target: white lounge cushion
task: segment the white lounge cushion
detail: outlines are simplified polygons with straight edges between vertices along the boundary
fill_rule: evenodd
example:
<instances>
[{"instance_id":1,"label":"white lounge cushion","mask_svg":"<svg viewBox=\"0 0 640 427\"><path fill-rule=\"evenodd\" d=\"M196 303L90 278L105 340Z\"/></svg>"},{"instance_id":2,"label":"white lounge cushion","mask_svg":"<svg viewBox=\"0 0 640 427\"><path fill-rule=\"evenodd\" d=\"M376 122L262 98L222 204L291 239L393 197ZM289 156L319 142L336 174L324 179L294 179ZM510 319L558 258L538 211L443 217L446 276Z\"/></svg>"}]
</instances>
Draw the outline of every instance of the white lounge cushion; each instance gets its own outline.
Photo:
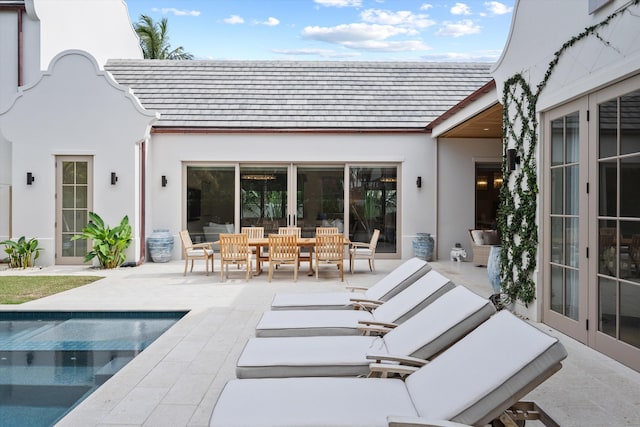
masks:
<instances>
[{"instance_id":1,"label":"white lounge cushion","mask_svg":"<svg viewBox=\"0 0 640 427\"><path fill-rule=\"evenodd\" d=\"M489 318L496 311L492 303L463 287L458 287L446 293L414 316L388 333L384 337L346 336L257 338L249 340L238 361L236 373L238 378L255 378L309 376L355 376L368 374L371 361L366 358L368 354L418 357L424 359L429 359L462 337L472 329Z\"/></svg>"},{"instance_id":2,"label":"white lounge cushion","mask_svg":"<svg viewBox=\"0 0 640 427\"><path fill-rule=\"evenodd\" d=\"M387 427L386 416L390 414L418 416L403 382L395 379L361 378L280 378L278 379L251 379L233 380L227 383L217 402L210 420L210 427L307 427L313 426L356 427Z\"/></svg>"},{"instance_id":3,"label":"white lounge cushion","mask_svg":"<svg viewBox=\"0 0 640 427\"><path fill-rule=\"evenodd\" d=\"M214 408L209 426L295 427L314 426L387 426L387 417L417 417L446 420L473 425L484 425L524 395L530 387L538 384L554 372L566 355L564 347L554 338L549 336L506 311L502 311L481 325L463 339L403 381L392 379L362 378L293 378L233 380L227 383Z\"/></svg>"},{"instance_id":4,"label":"white lounge cushion","mask_svg":"<svg viewBox=\"0 0 640 427\"><path fill-rule=\"evenodd\" d=\"M353 293L349 292L305 293L284 293L276 294L272 302L271 309L276 310L319 309L352 309L351 299L353 298L385 301L391 298L424 275L432 268L426 261L414 257L403 263L373 285L365 292Z\"/></svg>"},{"instance_id":5,"label":"white lounge cushion","mask_svg":"<svg viewBox=\"0 0 640 427\"><path fill-rule=\"evenodd\" d=\"M418 411L424 417L448 420L475 425L483 415L512 396L525 385L530 383L566 357L566 351L557 339L544 333L506 311L501 311L470 333L431 362L407 378L406 383Z\"/></svg>"},{"instance_id":6,"label":"white lounge cushion","mask_svg":"<svg viewBox=\"0 0 640 427\"><path fill-rule=\"evenodd\" d=\"M357 335L362 333L357 330L359 320L372 320L388 323L402 323L446 292L455 287L450 280L436 271L431 270L415 282L370 313L360 310L278 310L265 312L256 327L256 337L298 336L345 335Z\"/></svg>"}]
</instances>

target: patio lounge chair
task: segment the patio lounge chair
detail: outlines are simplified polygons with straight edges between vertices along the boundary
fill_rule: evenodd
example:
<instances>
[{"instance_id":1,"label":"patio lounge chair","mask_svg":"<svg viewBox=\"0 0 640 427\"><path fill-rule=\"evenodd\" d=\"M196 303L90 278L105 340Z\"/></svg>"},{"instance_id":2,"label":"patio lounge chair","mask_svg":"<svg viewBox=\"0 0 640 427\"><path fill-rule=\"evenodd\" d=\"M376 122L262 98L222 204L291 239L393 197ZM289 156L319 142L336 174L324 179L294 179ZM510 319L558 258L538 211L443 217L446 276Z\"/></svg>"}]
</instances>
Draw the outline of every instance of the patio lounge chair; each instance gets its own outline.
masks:
<instances>
[{"instance_id":1,"label":"patio lounge chair","mask_svg":"<svg viewBox=\"0 0 640 427\"><path fill-rule=\"evenodd\" d=\"M367 324L369 328L375 332L383 332L408 319L455 286L449 279L434 270L432 270L392 298L380 305L370 312L366 310L280 310L264 312L256 327L256 336L263 337L339 335L362 335L362 328Z\"/></svg>"},{"instance_id":2,"label":"patio lounge chair","mask_svg":"<svg viewBox=\"0 0 640 427\"><path fill-rule=\"evenodd\" d=\"M373 427L435 425L453 426L452 422L469 425L483 426L495 419L525 395L561 368L561 362L568 354L557 338L550 336L507 311L501 311L479 326L459 341L405 379L389 378L348 378L316 377L294 378L242 379L230 380L221 392L210 419L210 427L262 426L369 426Z\"/></svg>"},{"instance_id":3,"label":"patio lounge chair","mask_svg":"<svg viewBox=\"0 0 640 427\"><path fill-rule=\"evenodd\" d=\"M194 261L200 259L205 261L205 267L206 275L209 276L209 260L211 263L211 271L214 272L214 252L212 243L205 243L193 244L188 230L182 230L178 233L182 243L183 251L183 257L185 260L185 267L183 275L186 275L188 267L189 261L191 261L190 273L193 271Z\"/></svg>"},{"instance_id":4,"label":"patio lounge chair","mask_svg":"<svg viewBox=\"0 0 640 427\"><path fill-rule=\"evenodd\" d=\"M276 310L330 309L352 309L354 299L376 302L386 301L427 273L431 268L427 262L418 258L411 258L396 268L369 288L347 287L352 290L361 290L365 292L322 292L310 294L298 293L288 293L276 294L272 302L271 309Z\"/></svg>"},{"instance_id":5,"label":"patio lounge chair","mask_svg":"<svg viewBox=\"0 0 640 427\"><path fill-rule=\"evenodd\" d=\"M486 298L481 297L464 287L459 286L446 293L402 324L391 330L384 336L331 336L307 337L253 338L248 341L237 363L236 373L238 378L255 378L313 376L356 376L369 374L371 360L397 362L415 366L422 366L430 359L468 333L495 313L494 305ZM414 284L404 292L418 284Z\"/></svg>"}]
</instances>

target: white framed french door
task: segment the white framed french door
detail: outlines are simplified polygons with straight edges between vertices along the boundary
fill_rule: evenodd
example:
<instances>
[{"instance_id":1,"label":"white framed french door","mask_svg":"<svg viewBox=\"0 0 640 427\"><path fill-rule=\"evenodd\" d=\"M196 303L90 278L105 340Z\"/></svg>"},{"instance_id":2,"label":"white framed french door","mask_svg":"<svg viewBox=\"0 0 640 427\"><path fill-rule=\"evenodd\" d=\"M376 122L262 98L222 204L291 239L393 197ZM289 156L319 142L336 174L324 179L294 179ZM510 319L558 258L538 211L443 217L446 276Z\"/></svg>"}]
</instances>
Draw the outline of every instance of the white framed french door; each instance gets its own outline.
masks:
<instances>
[{"instance_id":1,"label":"white framed french door","mask_svg":"<svg viewBox=\"0 0 640 427\"><path fill-rule=\"evenodd\" d=\"M88 212L93 210L93 156L56 156L56 208L55 239L56 247L55 260L56 264L82 264L84 257L88 251L91 243L87 240L72 240L73 236L80 234L88 222Z\"/></svg>"},{"instance_id":2,"label":"white framed french door","mask_svg":"<svg viewBox=\"0 0 640 427\"><path fill-rule=\"evenodd\" d=\"M588 129L587 112L588 106L586 100L580 100L556 109L544 115L546 141L544 152L545 175L543 244L545 297L544 312L545 322L584 343L587 341L589 263L588 256L588 235L589 219L588 198L585 193L588 183Z\"/></svg>"}]
</instances>

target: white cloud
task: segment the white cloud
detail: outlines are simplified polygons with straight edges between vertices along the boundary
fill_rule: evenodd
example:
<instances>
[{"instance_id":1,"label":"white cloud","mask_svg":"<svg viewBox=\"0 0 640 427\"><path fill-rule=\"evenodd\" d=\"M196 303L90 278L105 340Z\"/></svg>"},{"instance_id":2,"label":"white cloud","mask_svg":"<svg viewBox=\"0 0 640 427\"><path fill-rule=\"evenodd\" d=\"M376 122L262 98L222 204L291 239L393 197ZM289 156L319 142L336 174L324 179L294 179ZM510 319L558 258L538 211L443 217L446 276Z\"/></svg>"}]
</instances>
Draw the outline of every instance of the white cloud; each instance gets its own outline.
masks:
<instances>
[{"instance_id":1,"label":"white cloud","mask_svg":"<svg viewBox=\"0 0 640 427\"><path fill-rule=\"evenodd\" d=\"M272 52L279 54L287 55L292 56L317 56L325 58L352 58L360 56L360 54L355 52L337 52L333 50L329 49L323 49L304 48L300 49L272 49Z\"/></svg>"},{"instance_id":2,"label":"white cloud","mask_svg":"<svg viewBox=\"0 0 640 427\"><path fill-rule=\"evenodd\" d=\"M173 8L152 8L152 11L157 12L159 12L164 15L165 14L172 14L176 16L198 16L202 13L200 11L192 10L184 10Z\"/></svg>"},{"instance_id":3,"label":"white cloud","mask_svg":"<svg viewBox=\"0 0 640 427\"><path fill-rule=\"evenodd\" d=\"M349 43L358 41L377 40L383 40L392 36L410 33L410 30L389 25L372 25L364 23L354 23L352 24L344 24L333 27L329 27L309 26L304 28L302 35L304 38L340 44Z\"/></svg>"},{"instance_id":4,"label":"white cloud","mask_svg":"<svg viewBox=\"0 0 640 427\"><path fill-rule=\"evenodd\" d=\"M329 7L340 7L338 8L347 7L360 7L362 3L362 0L314 0L314 2L322 6Z\"/></svg>"},{"instance_id":5,"label":"white cloud","mask_svg":"<svg viewBox=\"0 0 640 427\"><path fill-rule=\"evenodd\" d=\"M488 9L491 14L497 15L501 15L506 14L512 12L513 8L514 7L509 7L504 4L497 1L489 1L484 3L485 7Z\"/></svg>"},{"instance_id":6,"label":"white cloud","mask_svg":"<svg viewBox=\"0 0 640 427\"><path fill-rule=\"evenodd\" d=\"M420 6L420 10L428 10L434 7L432 6L434 5L427 3L424 4Z\"/></svg>"},{"instance_id":7,"label":"white cloud","mask_svg":"<svg viewBox=\"0 0 640 427\"><path fill-rule=\"evenodd\" d=\"M422 55L421 58L428 61L445 61L468 62L495 62L500 58L501 51L497 50L490 50L488 51L453 52L449 52L433 54Z\"/></svg>"},{"instance_id":8,"label":"white cloud","mask_svg":"<svg viewBox=\"0 0 640 427\"><path fill-rule=\"evenodd\" d=\"M384 52L398 52L419 51L423 51L431 49L431 47L418 40L393 41L379 40L368 40L364 41L346 42L342 44L345 46L354 49L372 50Z\"/></svg>"},{"instance_id":9,"label":"white cloud","mask_svg":"<svg viewBox=\"0 0 640 427\"><path fill-rule=\"evenodd\" d=\"M470 15L471 13L470 7L464 3L457 3L451 8L450 12L455 15Z\"/></svg>"},{"instance_id":10,"label":"white cloud","mask_svg":"<svg viewBox=\"0 0 640 427\"><path fill-rule=\"evenodd\" d=\"M444 36L459 37L472 34L476 34L481 31L481 27L475 24L474 24L472 20L467 19L456 22L445 21L440 29L436 33L437 36Z\"/></svg>"},{"instance_id":11,"label":"white cloud","mask_svg":"<svg viewBox=\"0 0 640 427\"><path fill-rule=\"evenodd\" d=\"M235 24L241 24L245 22L243 18L237 15L232 15L229 17L224 19L223 22L225 23L234 25Z\"/></svg>"},{"instance_id":12,"label":"white cloud","mask_svg":"<svg viewBox=\"0 0 640 427\"><path fill-rule=\"evenodd\" d=\"M386 10L369 9L362 12L361 15L362 20L366 22L387 25L396 25L413 27L418 28L426 28L435 24L435 21L428 18L428 15L422 14L415 14L409 11L399 11L395 12Z\"/></svg>"},{"instance_id":13,"label":"white cloud","mask_svg":"<svg viewBox=\"0 0 640 427\"><path fill-rule=\"evenodd\" d=\"M259 22L260 24L268 26L277 26L281 23L280 22L277 18L273 17L269 17L266 21Z\"/></svg>"}]
</instances>

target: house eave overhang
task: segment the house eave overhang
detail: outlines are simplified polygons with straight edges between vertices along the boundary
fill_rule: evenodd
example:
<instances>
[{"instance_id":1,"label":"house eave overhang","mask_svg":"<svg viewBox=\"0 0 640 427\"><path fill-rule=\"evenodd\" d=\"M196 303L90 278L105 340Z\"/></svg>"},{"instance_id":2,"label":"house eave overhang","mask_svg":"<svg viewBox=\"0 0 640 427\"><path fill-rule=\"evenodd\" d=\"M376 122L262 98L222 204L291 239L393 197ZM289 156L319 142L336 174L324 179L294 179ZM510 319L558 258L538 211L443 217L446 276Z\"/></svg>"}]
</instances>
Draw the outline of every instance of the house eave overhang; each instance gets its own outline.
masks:
<instances>
[{"instance_id":1,"label":"house eave overhang","mask_svg":"<svg viewBox=\"0 0 640 427\"><path fill-rule=\"evenodd\" d=\"M424 127L418 128L265 128L258 128L218 127L160 126L153 126L151 130L151 134L258 134L281 133L318 134L361 134L365 133L372 134L389 133L396 134L427 134L432 132Z\"/></svg>"}]
</instances>

